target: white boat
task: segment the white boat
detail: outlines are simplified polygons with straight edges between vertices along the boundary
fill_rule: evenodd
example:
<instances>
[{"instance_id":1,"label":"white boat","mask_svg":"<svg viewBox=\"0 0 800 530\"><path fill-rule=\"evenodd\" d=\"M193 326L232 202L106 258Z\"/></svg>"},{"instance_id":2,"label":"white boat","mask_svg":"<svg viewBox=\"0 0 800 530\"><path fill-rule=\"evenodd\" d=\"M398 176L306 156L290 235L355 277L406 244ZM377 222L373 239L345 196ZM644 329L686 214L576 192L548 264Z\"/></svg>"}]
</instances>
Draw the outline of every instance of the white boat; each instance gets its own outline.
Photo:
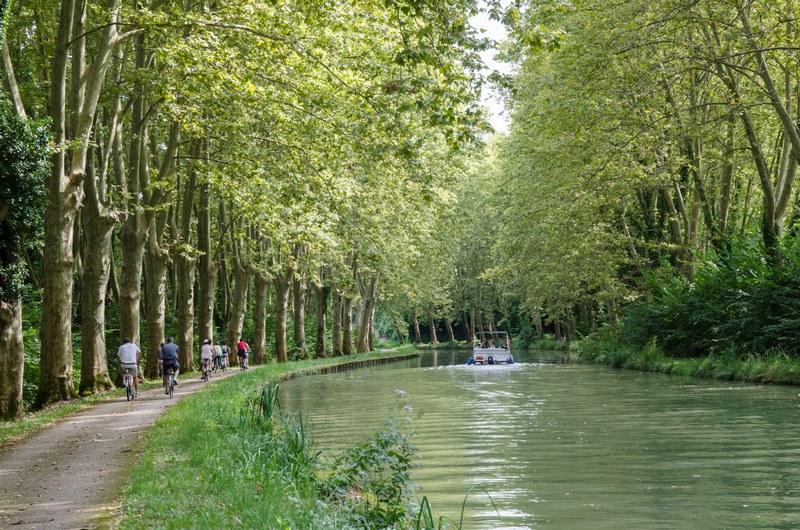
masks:
<instances>
[{"instance_id":1,"label":"white boat","mask_svg":"<svg viewBox=\"0 0 800 530\"><path fill-rule=\"evenodd\" d=\"M476 331L473 343L473 355L469 358L468 364L493 364L504 363L513 364L514 360L510 348L510 338L507 332L501 331Z\"/></svg>"}]
</instances>

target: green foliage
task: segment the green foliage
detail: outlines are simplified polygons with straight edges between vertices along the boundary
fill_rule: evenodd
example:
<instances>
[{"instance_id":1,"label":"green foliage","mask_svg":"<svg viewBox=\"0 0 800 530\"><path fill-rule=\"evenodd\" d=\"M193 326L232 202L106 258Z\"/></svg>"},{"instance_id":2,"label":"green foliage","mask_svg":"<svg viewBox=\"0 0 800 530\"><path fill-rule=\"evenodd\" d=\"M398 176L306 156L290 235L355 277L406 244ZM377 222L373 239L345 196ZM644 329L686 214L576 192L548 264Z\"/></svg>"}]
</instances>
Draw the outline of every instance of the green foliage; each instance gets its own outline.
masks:
<instances>
[{"instance_id":1,"label":"green foliage","mask_svg":"<svg viewBox=\"0 0 800 530\"><path fill-rule=\"evenodd\" d=\"M15 115L7 99L0 101L0 299L9 300L19 296L25 285L27 274L24 258L26 252L41 246L45 192L44 181L49 169L48 153L48 136L46 124L31 120L24 120Z\"/></svg>"},{"instance_id":2,"label":"green foliage","mask_svg":"<svg viewBox=\"0 0 800 530\"><path fill-rule=\"evenodd\" d=\"M796 297L800 289L800 253L797 239L788 238L784 247L785 263L779 268L768 267L766 258L757 245L738 244L727 255L710 255L698 264L694 283L690 283L680 278L673 278L656 285L652 296L643 298L627 308L623 334L624 342L640 349L653 338L671 357L698 357L714 353L727 352L742 356L770 351L782 351L793 357L800 357L800 298Z\"/></svg>"},{"instance_id":3,"label":"green foliage","mask_svg":"<svg viewBox=\"0 0 800 530\"><path fill-rule=\"evenodd\" d=\"M388 420L382 427L374 432L372 436L356 446L345 451L333 461L329 477L322 485L324 493L344 505L354 524L378 528L406 528L410 522L411 502L411 471L416 450L410 441L410 436L395 420Z\"/></svg>"}]
</instances>

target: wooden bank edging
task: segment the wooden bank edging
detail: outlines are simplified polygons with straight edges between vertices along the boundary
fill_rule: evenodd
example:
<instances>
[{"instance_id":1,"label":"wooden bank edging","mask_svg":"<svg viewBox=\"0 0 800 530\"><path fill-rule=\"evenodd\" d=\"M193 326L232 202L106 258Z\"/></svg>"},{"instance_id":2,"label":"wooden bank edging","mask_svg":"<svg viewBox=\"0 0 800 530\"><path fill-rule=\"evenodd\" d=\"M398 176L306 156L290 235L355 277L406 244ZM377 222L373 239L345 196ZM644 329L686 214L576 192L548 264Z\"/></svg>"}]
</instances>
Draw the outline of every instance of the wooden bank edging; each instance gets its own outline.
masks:
<instances>
[{"instance_id":1,"label":"wooden bank edging","mask_svg":"<svg viewBox=\"0 0 800 530\"><path fill-rule=\"evenodd\" d=\"M308 368L299 370L293 370L282 374L279 378L281 382L308 375L317 375L341 372L357 368L386 364L420 357L418 353L409 354L361 360Z\"/></svg>"}]
</instances>

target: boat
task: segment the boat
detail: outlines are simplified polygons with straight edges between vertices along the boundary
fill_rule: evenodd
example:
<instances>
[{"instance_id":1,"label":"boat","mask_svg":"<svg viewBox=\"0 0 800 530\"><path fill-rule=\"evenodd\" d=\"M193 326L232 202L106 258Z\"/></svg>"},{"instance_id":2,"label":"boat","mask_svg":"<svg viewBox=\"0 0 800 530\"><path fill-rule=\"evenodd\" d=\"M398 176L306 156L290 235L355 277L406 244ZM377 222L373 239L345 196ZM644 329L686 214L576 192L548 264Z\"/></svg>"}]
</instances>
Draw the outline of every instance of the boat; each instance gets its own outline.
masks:
<instances>
[{"instance_id":1,"label":"boat","mask_svg":"<svg viewBox=\"0 0 800 530\"><path fill-rule=\"evenodd\" d=\"M473 342L473 354L468 361L468 365L477 364L497 364L502 363L513 364L514 360L510 348L510 338L507 332L503 331L476 331Z\"/></svg>"}]
</instances>

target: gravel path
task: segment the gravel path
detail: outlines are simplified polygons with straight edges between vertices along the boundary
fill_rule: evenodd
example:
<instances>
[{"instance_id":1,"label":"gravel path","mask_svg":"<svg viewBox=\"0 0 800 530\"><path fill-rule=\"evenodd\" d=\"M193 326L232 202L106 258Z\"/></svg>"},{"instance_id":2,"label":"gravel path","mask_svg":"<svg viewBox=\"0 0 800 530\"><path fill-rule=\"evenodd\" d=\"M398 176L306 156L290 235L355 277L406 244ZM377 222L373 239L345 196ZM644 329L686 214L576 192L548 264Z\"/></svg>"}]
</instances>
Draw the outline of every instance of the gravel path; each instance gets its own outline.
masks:
<instances>
[{"instance_id":1,"label":"gravel path","mask_svg":"<svg viewBox=\"0 0 800 530\"><path fill-rule=\"evenodd\" d=\"M124 396L76 414L8 449L0 452L0 529L71 529L107 527L111 522L124 479L122 465L135 463L143 434L166 409L187 395L203 387L205 383L196 377L181 380L171 401L161 387L143 392L139 398L129 403ZM210 382L236 374L239 370L229 370L227 374L215 376Z\"/></svg>"}]
</instances>

